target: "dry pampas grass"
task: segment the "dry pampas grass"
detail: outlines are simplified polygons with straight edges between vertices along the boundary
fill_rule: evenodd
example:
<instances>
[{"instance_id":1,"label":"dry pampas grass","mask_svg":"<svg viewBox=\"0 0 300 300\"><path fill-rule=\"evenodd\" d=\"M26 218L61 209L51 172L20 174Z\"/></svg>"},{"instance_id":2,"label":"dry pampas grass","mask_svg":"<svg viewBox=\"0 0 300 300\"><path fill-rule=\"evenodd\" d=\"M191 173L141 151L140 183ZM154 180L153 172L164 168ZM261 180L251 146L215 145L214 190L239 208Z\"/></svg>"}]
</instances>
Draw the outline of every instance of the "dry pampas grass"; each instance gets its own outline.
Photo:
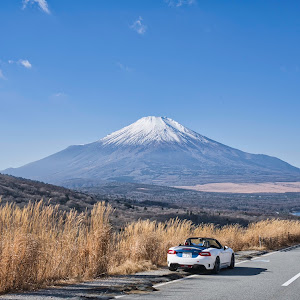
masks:
<instances>
[{"instance_id":1,"label":"dry pampas grass","mask_svg":"<svg viewBox=\"0 0 300 300\"><path fill-rule=\"evenodd\" d=\"M219 227L212 224L202 224L197 226L186 220L172 219L164 223L146 220L140 220L127 225L121 232L114 233L108 220L112 211L112 207L102 202L95 205L91 213L61 212L57 206L45 205L40 202L35 204L29 203L23 209L11 203L0 207L0 293L18 290L26 290L40 287L63 280L81 280L92 279L105 274L127 274L149 269L166 264L166 253L168 248L183 242L187 237L194 236L214 237L224 245L228 245L235 250L258 249L274 249L300 242L300 222L293 220L266 220L251 224L247 228L239 225L230 225Z\"/></svg>"}]
</instances>

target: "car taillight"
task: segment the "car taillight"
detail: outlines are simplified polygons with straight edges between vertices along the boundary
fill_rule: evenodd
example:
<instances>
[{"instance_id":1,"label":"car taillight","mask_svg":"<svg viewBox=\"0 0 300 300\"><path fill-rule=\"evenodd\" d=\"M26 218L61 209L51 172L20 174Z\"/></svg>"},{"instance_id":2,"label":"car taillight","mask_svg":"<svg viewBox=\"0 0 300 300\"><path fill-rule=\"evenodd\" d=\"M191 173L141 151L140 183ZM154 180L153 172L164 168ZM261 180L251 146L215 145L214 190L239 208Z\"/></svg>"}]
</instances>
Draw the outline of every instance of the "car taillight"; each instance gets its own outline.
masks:
<instances>
[{"instance_id":1,"label":"car taillight","mask_svg":"<svg viewBox=\"0 0 300 300\"><path fill-rule=\"evenodd\" d=\"M211 253L209 252L199 252L199 255L202 256L211 256Z\"/></svg>"},{"instance_id":2,"label":"car taillight","mask_svg":"<svg viewBox=\"0 0 300 300\"><path fill-rule=\"evenodd\" d=\"M172 249L168 250L168 254L176 254L176 251L174 250L170 250Z\"/></svg>"}]
</instances>

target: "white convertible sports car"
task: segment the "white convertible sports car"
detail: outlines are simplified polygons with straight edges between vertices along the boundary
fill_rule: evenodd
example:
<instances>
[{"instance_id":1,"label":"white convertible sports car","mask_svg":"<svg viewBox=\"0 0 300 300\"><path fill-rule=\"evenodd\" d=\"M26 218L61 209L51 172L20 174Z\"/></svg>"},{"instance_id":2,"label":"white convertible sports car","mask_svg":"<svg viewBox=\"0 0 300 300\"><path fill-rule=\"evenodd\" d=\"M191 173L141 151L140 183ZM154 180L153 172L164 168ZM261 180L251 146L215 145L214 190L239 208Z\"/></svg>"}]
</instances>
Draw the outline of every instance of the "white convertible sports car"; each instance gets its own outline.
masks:
<instances>
[{"instance_id":1,"label":"white convertible sports car","mask_svg":"<svg viewBox=\"0 0 300 300\"><path fill-rule=\"evenodd\" d=\"M194 269L211 270L215 274L219 273L220 269L227 267L233 269L235 265L235 258L234 251L230 248L226 246L223 247L216 239L210 238L192 237L194 238L189 238L185 241L184 245L180 245L169 249L168 252L167 258L169 270L175 271L179 268L189 269Z\"/></svg>"}]
</instances>

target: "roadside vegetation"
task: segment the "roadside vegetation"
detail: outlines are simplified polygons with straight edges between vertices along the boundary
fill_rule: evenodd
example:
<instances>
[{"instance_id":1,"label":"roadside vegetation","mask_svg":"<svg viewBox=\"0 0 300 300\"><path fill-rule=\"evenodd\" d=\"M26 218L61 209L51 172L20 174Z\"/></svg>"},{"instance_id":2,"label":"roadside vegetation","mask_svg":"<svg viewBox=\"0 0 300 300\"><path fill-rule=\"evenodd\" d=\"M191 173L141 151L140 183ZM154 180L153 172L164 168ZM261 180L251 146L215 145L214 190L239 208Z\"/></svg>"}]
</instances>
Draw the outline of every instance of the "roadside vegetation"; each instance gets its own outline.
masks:
<instances>
[{"instance_id":1,"label":"roadside vegetation","mask_svg":"<svg viewBox=\"0 0 300 300\"><path fill-rule=\"evenodd\" d=\"M127 274L159 266L166 265L166 253L168 248L183 242L188 236L198 236L215 237L224 245L228 245L235 250L258 249L275 249L300 242L300 221L294 220L266 220L249 224L246 228L239 225L228 225L221 227L211 224L193 225L192 221L174 219L164 222L141 220L128 224L121 230L116 232L112 229L109 220L113 210L111 206L107 205L103 202L97 203L90 212L79 213L73 210L66 212L61 211L58 206L45 205L41 202L33 204L29 204L21 208L14 204L6 204L0 207L0 293L37 288L63 280L73 280L78 281L92 279L102 275L113 274Z\"/></svg>"}]
</instances>

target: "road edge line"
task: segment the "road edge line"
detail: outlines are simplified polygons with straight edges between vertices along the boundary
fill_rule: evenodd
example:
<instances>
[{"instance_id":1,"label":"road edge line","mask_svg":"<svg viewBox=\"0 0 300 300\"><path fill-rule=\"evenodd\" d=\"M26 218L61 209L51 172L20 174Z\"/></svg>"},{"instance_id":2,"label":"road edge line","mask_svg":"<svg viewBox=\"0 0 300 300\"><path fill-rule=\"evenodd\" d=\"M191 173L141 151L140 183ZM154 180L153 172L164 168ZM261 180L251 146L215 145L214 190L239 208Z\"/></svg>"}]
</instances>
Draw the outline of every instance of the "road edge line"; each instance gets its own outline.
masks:
<instances>
[{"instance_id":1,"label":"road edge line","mask_svg":"<svg viewBox=\"0 0 300 300\"><path fill-rule=\"evenodd\" d=\"M281 285L285 287L289 285L293 282L300 277L300 272L293 277L287 281L283 284Z\"/></svg>"}]
</instances>

